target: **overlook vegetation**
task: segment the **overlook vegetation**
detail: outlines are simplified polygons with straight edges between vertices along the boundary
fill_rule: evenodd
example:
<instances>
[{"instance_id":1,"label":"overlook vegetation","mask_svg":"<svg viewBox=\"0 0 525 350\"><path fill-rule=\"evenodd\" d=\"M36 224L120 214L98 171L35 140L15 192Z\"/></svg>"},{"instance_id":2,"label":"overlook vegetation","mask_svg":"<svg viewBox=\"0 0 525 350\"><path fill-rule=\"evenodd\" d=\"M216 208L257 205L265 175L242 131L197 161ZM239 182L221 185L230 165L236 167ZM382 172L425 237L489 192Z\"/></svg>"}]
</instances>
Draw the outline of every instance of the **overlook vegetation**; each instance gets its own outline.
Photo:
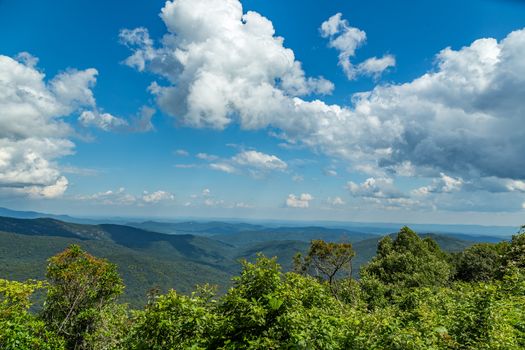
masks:
<instances>
[{"instance_id":1,"label":"overlook vegetation","mask_svg":"<svg viewBox=\"0 0 525 350\"><path fill-rule=\"evenodd\" d=\"M524 228L508 242L489 244L485 243L475 244L460 252L447 253L430 237L422 238L405 226L395 235L382 238L371 261L362 267L360 280L353 278L351 272L355 251L351 243L313 241L307 251L295 257L294 271L284 272L275 259L258 254L254 262L243 260L241 269L226 292L221 294L211 284L202 284L187 294L172 289L165 293L158 290L150 290L143 308L133 308L119 300L125 288L117 266L105 259L98 258L85 251L78 245L71 245L48 260L45 279L22 282L0 279L0 349L151 349L155 350L174 349L523 349L525 345L525 235ZM43 291L45 300L36 312L31 310L33 293Z\"/></svg>"}]
</instances>

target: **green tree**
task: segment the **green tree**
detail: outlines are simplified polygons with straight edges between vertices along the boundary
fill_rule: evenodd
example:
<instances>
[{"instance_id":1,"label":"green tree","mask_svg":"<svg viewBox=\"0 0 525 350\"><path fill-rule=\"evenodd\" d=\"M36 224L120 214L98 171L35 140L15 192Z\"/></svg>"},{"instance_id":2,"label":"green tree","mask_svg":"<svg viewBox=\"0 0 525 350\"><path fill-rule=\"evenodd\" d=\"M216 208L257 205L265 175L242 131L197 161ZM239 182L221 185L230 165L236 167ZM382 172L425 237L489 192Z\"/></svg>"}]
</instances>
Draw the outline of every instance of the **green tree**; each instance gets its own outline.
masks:
<instances>
[{"instance_id":1,"label":"green tree","mask_svg":"<svg viewBox=\"0 0 525 350\"><path fill-rule=\"evenodd\" d=\"M431 238L422 239L413 231L407 227L403 227L393 241L388 235L379 242L376 256L366 265L361 270L362 285L371 303L383 303L400 293L404 293L406 289L421 287L442 286L447 283L452 272L451 266L446 260L446 255Z\"/></svg>"},{"instance_id":2,"label":"green tree","mask_svg":"<svg viewBox=\"0 0 525 350\"><path fill-rule=\"evenodd\" d=\"M53 332L46 329L44 322L43 322L27 311L31 305L31 296L35 291L44 287L44 283L39 281L29 281L25 282L9 281L0 278L0 349L7 350L57 350L64 349L64 341Z\"/></svg>"},{"instance_id":3,"label":"green tree","mask_svg":"<svg viewBox=\"0 0 525 350\"><path fill-rule=\"evenodd\" d=\"M311 276L304 276L294 273L283 274L275 260L260 255L255 263L243 262L243 269L240 276L234 278L234 285L218 303L218 310L221 321L216 338L210 348L236 349L335 349L342 336L342 313L345 306L336 301L327 287Z\"/></svg>"},{"instance_id":4,"label":"green tree","mask_svg":"<svg viewBox=\"0 0 525 350\"><path fill-rule=\"evenodd\" d=\"M525 268L525 225L522 225L518 233L512 237L508 251L505 258L505 264L514 266L522 269Z\"/></svg>"},{"instance_id":5,"label":"green tree","mask_svg":"<svg viewBox=\"0 0 525 350\"><path fill-rule=\"evenodd\" d=\"M497 278L501 277L502 267L509 245L506 241L498 244L483 243L473 245L457 255L454 260L455 270L455 279L467 282L488 282Z\"/></svg>"},{"instance_id":6,"label":"green tree","mask_svg":"<svg viewBox=\"0 0 525 350\"><path fill-rule=\"evenodd\" d=\"M218 324L218 317L214 312L212 297L214 293L207 287L202 287L199 291L187 296L182 295L173 290L164 295L155 295L148 303L144 311L135 313L134 324L128 344L129 349L167 350L178 349L206 349L213 336L215 330Z\"/></svg>"},{"instance_id":7,"label":"green tree","mask_svg":"<svg viewBox=\"0 0 525 350\"><path fill-rule=\"evenodd\" d=\"M94 332L98 319L103 313L104 308L111 304L123 292L124 286L122 280L118 274L116 265L110 263L103 259L97 258L85 252L77 245L72 245L64 251L49 259L46 276L49 282L48 290L43 311L43 318L50 328L66 339L68 349L86 349L90 347L85 340L88 335Z\"/></svg>"},{"instance_id":8,"label":"green tree","mask_svg":"<svg viewBox=\"0 0 525 350\"><path fill-rule=\"evenodd\" d=\"M337 295L336 290L336 276L351 276L352 272L352 260L355 254L351 243L344 243L326 242L322 240L312 240L308 253L304 258L298 253L294 258L294 265L297 272L307 273L327 280L332 291Z\"/></svg>"}]
</instances>

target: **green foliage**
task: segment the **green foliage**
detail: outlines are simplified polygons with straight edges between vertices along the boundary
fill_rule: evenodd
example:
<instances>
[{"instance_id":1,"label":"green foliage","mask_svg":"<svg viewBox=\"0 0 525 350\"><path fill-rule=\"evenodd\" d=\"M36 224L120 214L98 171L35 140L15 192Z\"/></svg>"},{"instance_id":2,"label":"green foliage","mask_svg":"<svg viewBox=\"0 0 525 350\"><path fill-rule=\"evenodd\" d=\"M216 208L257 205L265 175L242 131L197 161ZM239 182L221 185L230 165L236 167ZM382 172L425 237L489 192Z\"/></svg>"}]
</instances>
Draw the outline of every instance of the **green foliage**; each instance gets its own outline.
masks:
<instances>
[{"instance_id":1,"label":"green foliage","mask_svg":"<svg viewBox=\"0 0 525 350\"><path fill-rule=\"evenodd\" d=\"M30 296L37 290L43 287L44 283L39 281L27 281L25 283L0 279L0 349L7 350L57 350L64 349L64 341L54 333L46 328L44 323L28 312L28 310L31 305Z\"/></svg>"},{"instance_id":2,"label":"green foliage","mask_svg":"<svg viewBox=\"0 0 525 350\"><path fill-rule=\"evenodd\" d=\"M179 295L175 290L170 290L167 294L154 297L142 312L136 312L133 320L134 324L133 330L127 345L131 349L149 349L153 350L176 349L204 349L215 330L218 319L212 310L212 304L208 295L201 295L195 292L190 296Z\"/></svg>"},{"instance_id":3,"label":"green foliage","mask_svg":"<svg viewBox=\"0 0 525 350\"><path fill-rule=\"evenodd\" d=\"M501 243L495 244L483 243L474 245L466 249L454 258L455 272L454 278L461 281L470 282L487 282L501 277L502 272L501 268L505 258L509 245L506 241Z\"/></svg>"},{"instance_id":4,"label":"green foliage","mask_svg":"<svg viewBox=\"0 0 525 350\"><path fill-rule=\"evenodd\" d=\"M340 316L344 305L333 298L329 289L314 278L293 273L282 274L274 259L259 256L255 264L244 262L240 277L235 279L234 286L219 302L218 309L222 319L217 338L212 344L212 348L216 347L224 349L305 349L309 348L326 349L338 348L338 343L342 336L341 330L342 320Z\"/></svg>"},{"instance_id":5,"label":"green foliage","mask_svg":"<svg viewBox=\"0 0 525 350\"><path fill-rule=\"evenodd\" d=\"M152 292L144 309L129 311L126 304L118 304L115 300L124 288L114 265L90 255L74 245L49 260L47 281L14 282L0 279L0 349L117 350L232 349L329 349L456 350L495 349L516 350L525 348L525 271L523 260L523 232L516 235L508 245L477 245L459 254L455 264L457 274L461 271L464 281L450 281L452 270L447 256L430 237L422 239L408 228L403 228L394 239L387 237L379 242L376 256L364 270L361 282L350 277L328 280L344 270L353 257L353 247L314 241L307 257L299 261L305 270L318 268L319 276L291 272L283 273L276 259L259 254L255 262L243 261L240 274L233 279L232 286L224 295L217 294L216 288L206 284L187 296L172 289L164 295L160 291ZM42 316L30 312L32 293L41 288L47 288L48 292Z\"/></svg>"},{"instance_id":6,"label":"green foliage","mask_svg":"<svg viewBox=\"0 0 525 350\"><path fill-rule=\"evenodd\" d=\"M413 231L407 227L403 227L393 241L390 235L382 239L379 243L376 256L361 270L362 283L372 306L380 306L399 295L405 293L407 289L422 287L442 286L447 283L452 272L451 266L447 261L445 254L433 240L429 238L422 239Z\"/></svg>"},{"instance_id":7,"label":"green foliage","mask_svg":"<svg viewBox=\"0 0 525 350\"><path fill-rule=\"evenodd\" d=\"M93 332L98 319L106 306L115 300L117 296L121 294L124 288L121 278L118 274L116 265L110 263L103 259L99 259L85 252L78 245L73 245L64 251L49 259L48 267L46 276L49 282L46 300L44 305L43 316L50 328L66 339L68 348L78 349L83 348L89 348L85 343L85 337Z\"/></svg>"},{"instance_id":8,"label":"green foliage","mask_svg":"<svg viewBox=\"0 0 525 350\"><path fill-rule=\"evenodd\" d=\"M510 266L515 266L519 268L525 268L525 226L521 226L519 233L513 236L507 253L505 258L505 262L507 266L512 265Z\"/></svg>"},{"instance_id":9,"label":"green foliage","mask_svg":"<svg viewBox=\"0 0 525 350\"><path fill-rule=\"evenodd\" d=\"M100 350L127 350L128 348L126 341L129 336L129 328L133 325L128 315L128 308L126 304L109 303L102 308L96 318L90 332L85 333L83 347L87 349Z\"/></svg>"}]
</instances>

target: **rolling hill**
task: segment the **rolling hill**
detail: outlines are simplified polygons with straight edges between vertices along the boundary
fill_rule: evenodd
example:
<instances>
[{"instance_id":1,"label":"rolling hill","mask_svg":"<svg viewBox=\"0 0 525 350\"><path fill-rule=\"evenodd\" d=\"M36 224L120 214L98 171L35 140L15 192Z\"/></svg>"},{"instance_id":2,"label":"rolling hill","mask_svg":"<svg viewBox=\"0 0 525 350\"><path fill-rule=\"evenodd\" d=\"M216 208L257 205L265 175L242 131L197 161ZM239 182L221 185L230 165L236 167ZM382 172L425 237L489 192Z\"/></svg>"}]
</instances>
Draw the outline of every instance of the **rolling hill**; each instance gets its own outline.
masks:
<instances>
[{"instance_id":1,"label":"rolling hill","mask_svg":"<svg viewBox=\"0 0 525 350\"><path fill-rule=\"evenodd\" d=\"M177 225L186 231L177 230L177 234L167 234L124 225L108 224L91 225L71 223L49 218L23 219L0 216L0 277L18 280L44 277L46 261L49 257L61 251L71 244L78 244L92 254L106 258L117 265L127 287L123 300L136 306L145 301L144 296L153 286L164 290L174 288L184 293L190 292L196 284L208 283L220 285L220 292L228 288L231 276L239 271L239 259L253 260L259 251L268 256L277 256L284 270L292 269L292 257L298 252L307 252L310 239L323 239L329 241L352 241L356 254L353 264L356 277L360 266L368 261L375 255L377 244L381 236L340 229L329 229L321 227L283 227L271 228L247 224L232 224L216 222L206 223L182 223ZM446 251L459 251L476 242L438 234L429 234ZM152 223L147 223L144 227L152 228Z\"/></svg>"}]
</instances>

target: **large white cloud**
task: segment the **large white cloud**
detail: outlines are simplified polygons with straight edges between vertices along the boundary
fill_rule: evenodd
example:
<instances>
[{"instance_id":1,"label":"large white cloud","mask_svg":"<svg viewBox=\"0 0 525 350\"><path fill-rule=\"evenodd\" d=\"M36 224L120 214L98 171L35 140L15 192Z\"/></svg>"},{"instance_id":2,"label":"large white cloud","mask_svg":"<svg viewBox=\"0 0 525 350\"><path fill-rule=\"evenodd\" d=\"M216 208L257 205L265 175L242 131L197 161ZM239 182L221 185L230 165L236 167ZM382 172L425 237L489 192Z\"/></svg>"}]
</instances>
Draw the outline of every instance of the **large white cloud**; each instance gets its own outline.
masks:
<instances>
[{"instance_id":1,"label":"large white cloud","mask_svg":"<svg viewBox=\"0 0 525 350\"><path fill-rule=\"evenodd\" d=\"M140 70L150 70L159 74L171 82L171 86L161 86L155 83L149 88L157 97L158 103L162 110L176 117L183 123L191 126L221 128L229 124L234 113L244 108L243 105L255 102L252 98L275 97L282 95L297 96L312 93L330 93L334 85L322 78L306 78L299 61L296 61L293 51L283 46L283 38L274 35L275 31L271 22L256 12L243 13L239 0L180 0L172 2L168 1L160 14L170 32L164 37L160 48L155 48L146 29L123 30L120 35L123 42L133 48L134 54L124 62ZM261 98L258 102L261 108L267 107L267 103Z\"/></svg>"},{"instance_id":2,"label":"large white cloud","mask_svg":"<svg viewBox=\"0 0 525 350\"><path fill-rule=\"evenodd\" d=\"M157 47L144 28L122 32L121 38L135 50L126 63L139 69L153 72L168 80L168 84L153 83L150 87L161 109L185 125L221 129L235 121L244 129L271 128L280 130L279 136L291 143L305 145L331 156L345 159L353 169L367 169L368 173L383 174L383 177L420 176L440 179L442 173L470 184L481 185L494 178L506 183L511 180L525 180L523 162L525 151L525 106L523 99L525 92L525 30L514 31L500 41L490 38L478 40L460 49L446 48L437 54L435 67L427 73L405 84L379 85L371 91L354 95L351 106L330 105L318 99L308 100L303 96L307 92L321 92L322 80L308 80L291 51L283 46L283 39L276 36L271 22L254 11L243 14L240 2L236 0L175 0L167 2L160 15L169 30ZM341 24L335 20L323 29L330 37L342 31ZM365 39L358 39L344 47L349 52ZM389 62L369 61L368 67L385 66Z\"/></svg>"},{"instance_id":3,"label":"large white cloud","mask_svg":"<svg viewBox=\"0 0 525 350\"><path fill-rule=\"evenodd\" d=\"M47 81L44 74L36 68L38 60L27 53L22 53L15 59L0 54L0 193L5 194L25 194L30 196L51 198L61 196L68 187L68 180L62 175L56 162L59 158L73 153L74 144L68 139L74 132L63 118L81 108L95 108L95 100L91 89L96 81L97 71L91 68L84 70L68 70Z\"/></svg>"}]
</instances>

